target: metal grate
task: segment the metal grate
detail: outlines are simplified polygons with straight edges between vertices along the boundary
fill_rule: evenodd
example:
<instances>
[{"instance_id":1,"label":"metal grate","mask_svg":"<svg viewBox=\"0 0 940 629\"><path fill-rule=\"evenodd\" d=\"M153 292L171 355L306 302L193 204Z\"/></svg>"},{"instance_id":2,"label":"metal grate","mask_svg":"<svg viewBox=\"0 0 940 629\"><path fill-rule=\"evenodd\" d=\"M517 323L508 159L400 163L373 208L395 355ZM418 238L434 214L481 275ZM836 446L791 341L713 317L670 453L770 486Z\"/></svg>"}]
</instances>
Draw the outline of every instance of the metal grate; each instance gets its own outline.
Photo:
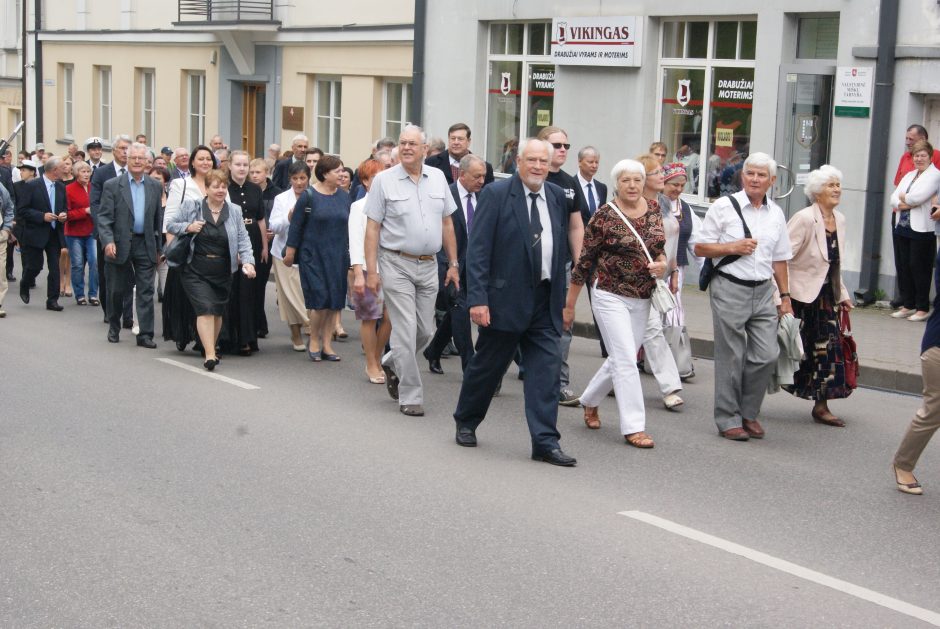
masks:
<instances>
[{"instance_id":1,"label":"metal grate","mask_svg":"<svg viewBox=\"0 0 940 629\"><path fill-rule=\"evenodd\" d=\"M215 22L228 21L259 20L274 21L274 11L273 0L178 0L178 21L202 21Z\"/></svg>"}]
</instances>

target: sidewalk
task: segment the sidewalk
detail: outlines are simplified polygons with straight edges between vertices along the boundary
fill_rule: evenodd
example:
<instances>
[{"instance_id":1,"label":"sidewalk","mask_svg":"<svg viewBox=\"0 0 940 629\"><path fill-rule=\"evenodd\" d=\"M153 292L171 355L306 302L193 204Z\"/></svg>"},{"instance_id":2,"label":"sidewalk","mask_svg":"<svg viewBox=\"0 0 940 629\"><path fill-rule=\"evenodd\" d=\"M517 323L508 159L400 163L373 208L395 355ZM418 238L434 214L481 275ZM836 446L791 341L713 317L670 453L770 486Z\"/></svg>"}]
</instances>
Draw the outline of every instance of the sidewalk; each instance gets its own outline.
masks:
<instances>
[{"instance_id":1,"label":"sidewalk","mask_svg":"<svg viewBox=\"0 0 940 629\"><path fill-rule=\"evenodd\" d=\"M920 363L920 346L925 324L890 318L890 310L872 307L854 309L851 316L854 336L858 345L859 359L861 365L859 383L863 386L919 395L922 391L922 383ZM693 354L697 357L711 359L713 355L713 341L712 318L708 295L693 285L687 285L683 288L682 299L686 315L686 323L692 342ZM576 310L574 333L580 337L598 338L585 290L581 292Z\"/></svg>"}]
</instances>

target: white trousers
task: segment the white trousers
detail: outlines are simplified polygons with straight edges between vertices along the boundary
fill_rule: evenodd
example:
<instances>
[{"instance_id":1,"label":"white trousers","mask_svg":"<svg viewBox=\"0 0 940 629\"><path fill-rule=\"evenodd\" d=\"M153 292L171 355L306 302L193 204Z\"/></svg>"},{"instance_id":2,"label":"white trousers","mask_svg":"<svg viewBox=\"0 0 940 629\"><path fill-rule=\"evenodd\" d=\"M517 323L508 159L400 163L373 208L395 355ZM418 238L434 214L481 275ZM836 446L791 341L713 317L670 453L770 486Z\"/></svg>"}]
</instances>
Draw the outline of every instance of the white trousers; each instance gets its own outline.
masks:
<instances>
[{"instance_id":1,"label":"white trousers","mask_svg":"<svg viewBox=\"0 0 940 629\"><path fill-rule=\"evenodd\" d=\"M662 315L653 308L650 308L642 343L644 350L645 360L657 382L662 396L682 390L682 385L674 357L664 337Z\"/></svg>"},{"instance_id":2,"label":"white trousers","mask_svg":"<svg viewBox=\"0 0 940 629\"><path fill-rule=\"evenodd\" d=\"M598 407L612 387L615 392L620 418L621 434L628 435L645 430L645 411L642 388L636 364L636 351L643 339L649 318L650 300L624 297L595 288L592 294L592 310L603 337L609 356L592 378L580 399L583 406Z\"/></svg>"}]
</instances>

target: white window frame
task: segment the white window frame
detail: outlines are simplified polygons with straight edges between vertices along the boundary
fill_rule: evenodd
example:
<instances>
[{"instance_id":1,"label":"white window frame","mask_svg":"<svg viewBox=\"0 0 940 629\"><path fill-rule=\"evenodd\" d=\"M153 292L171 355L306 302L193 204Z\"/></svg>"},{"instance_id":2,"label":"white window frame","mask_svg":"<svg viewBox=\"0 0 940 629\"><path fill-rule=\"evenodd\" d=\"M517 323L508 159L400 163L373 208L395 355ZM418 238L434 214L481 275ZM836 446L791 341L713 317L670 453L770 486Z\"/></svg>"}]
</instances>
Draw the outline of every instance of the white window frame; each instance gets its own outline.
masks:
<instances>
[{"instance_id":1,"label":"white window frame","mask_svg":"<svg viewBox=\"0 0 940 629\"><path fill-rule=\"evenodd\" d=\"M71 140L74 136L74 64L62 64L62 89L63 137Z\"/></svg>"},{"instance_id":2,"label":"white window frame","mask_svg":"<svg viewBox=\"0 0 940 629\"><path fill-rule=\"evenodd\" d=\"M112 70L111 66L96 66L98 85L98 122L99 126L98 133L99 137L106 138L111 138L113 105L112 100Z\"/></svg>"},{"instance_id":3,"label":"white window frame","mask_svg":"<svg viewBox=\"0 0 940 629\"><path fill-rule=\"evenodd\" d=\"M409 110L413 94L412 89L412 82L401 79L385 79L383 89L383 131L385 136L397 139L399 134L390 132L389 123L399 125L400 130L410 123L409 118ZM401 120L393 120L389 118L389 85L400 85L402 89L401 106Z\"/></svg>"},{"instance_id":4,"label":"white window frame","mask_svg":"<svg viewBox=\"0 0 940 629\"><path fill-rule=\"evenodd\" d=\"M731 68L735 67L752 69L756 71L756 60L719 59L714 56L716 22L733 22L758 21L755 16L729 16L718 19L710 19L680 18L663 20L660 25L659 32L658 53L656 110L654 126L654 138L660 138L662 130L662 101L664 97L663 72L669 69L705 69L702 114L702 131L700 145L700 163L705 164L701 151L709 145L706 130L711 129L712 118L711 93L714 67ZM707 53L705 58L679 58L663 57L663 50L666 25L674 22L709 22L708 32ZM698 185L699 189L693 194L682 194L687 201L698 204L705 203L709 200L704 187L707 185L706 177L702 176L703 169L700 165ZM737 38L737 56L741 51L741 30L739 26ZM668 147L674 153L677 147ZM684 45L688 50L688 39Z\"/></svg>"},{"instance_id":5,"label":"white window frame","mask_svg":"<svg viewBox=\"0 0 940 629\"><path fill-rule=\"evenodd\" d=\"M339 154L340 150L342 114L341 105L342 79L337 77L316 77L314 103L315 104L314 127L316 146L328 154ZM328 85L329 92L330 110L324 114L319 110L320 100L320 90ZM328 138L320 138L320 122L324 119L328 120Z\"/></svg>"},{"instance_id":6,"label":"white window frame","mask_svg":"<svg viewBox=\"0 0 940 629\"><path fill-rule=\"evenodd\" d=\"M149 142L153 143L155 136L155 110L156 92L155 69L151 68L139 69L140 77L140 107L139 132L146 135ZM150 98L148 103L147 94L147 88L148 82L150 87Z\"/></svg>"},{"instance_id":7,"label":"white window frame","mask_svg":"<svg viewBox=\"0 0 940 629\"><path fill-rule=\"evenodd\" d=\"M205 134L206 107L205 98L206 77L204 72L198 72L186 71L186 132L187 146L195 146L203 141ZM198 92L197 97L198 109L194 112L192 107L194 87ZM194 121L196 125L196 132L192 131Z\"/></svg>"}]
</instances>

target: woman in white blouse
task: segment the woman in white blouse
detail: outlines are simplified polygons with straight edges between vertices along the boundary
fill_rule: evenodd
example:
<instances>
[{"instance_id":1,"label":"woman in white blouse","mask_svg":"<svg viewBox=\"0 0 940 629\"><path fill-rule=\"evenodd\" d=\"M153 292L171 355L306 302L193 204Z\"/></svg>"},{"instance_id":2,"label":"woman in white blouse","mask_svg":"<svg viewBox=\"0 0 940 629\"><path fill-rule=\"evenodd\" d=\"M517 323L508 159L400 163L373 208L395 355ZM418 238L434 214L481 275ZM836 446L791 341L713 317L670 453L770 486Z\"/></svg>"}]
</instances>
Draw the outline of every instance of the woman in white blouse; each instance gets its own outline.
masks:
<instances>
[{"instance_id":1,"label":"woman in white blouse","mask_svg":"<svg viewBox=\"0 0 940 629\"><path fill-rule=\"evenodd\" d=\"M895 318L906 318L911 321L924 321L928 317L931 281L937 246L935 232L940 212L932 216L933 207L940 184L940 172L931 162L934 147L924 139L915 143L910 149L915 169L904 176L891 197L891 207L898 215L894 231L898 249L896 270L901 308L890 315Z\"/></svg>"},{"instance_id":2,"label":"woman in white blouse","mask_svg":"<svg viewBox=\"0 0 940 629\"><path fill-rule=\"evenodd\" d=\"M302 338L301 328L310 325L300 281L300 271L297 265L289 267L284 264L283 259L291 217L299 196L308 188L311 174L309 167L303 162L294 162L289 165L288 174L291 187L275 197L270 217L269 228L274 235L270 251L273 261L280 318L289 324L292 346L295 351L302 352L308 349Z\"/></svg>"}]
</instances>

